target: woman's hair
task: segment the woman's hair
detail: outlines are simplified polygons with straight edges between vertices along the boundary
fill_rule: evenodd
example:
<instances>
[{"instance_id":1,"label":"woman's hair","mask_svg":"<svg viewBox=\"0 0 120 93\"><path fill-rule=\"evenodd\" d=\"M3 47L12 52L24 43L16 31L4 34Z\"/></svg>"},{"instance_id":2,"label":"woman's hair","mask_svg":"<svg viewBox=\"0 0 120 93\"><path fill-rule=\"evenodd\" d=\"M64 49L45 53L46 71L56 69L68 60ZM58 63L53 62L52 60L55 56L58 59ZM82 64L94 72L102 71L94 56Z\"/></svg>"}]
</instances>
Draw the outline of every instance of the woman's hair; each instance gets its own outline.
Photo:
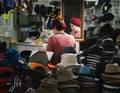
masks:
<instances>
[{"instance_id":1,"label":"woman's hair","mask_svg":"<svg viewBox=\"0 0 120 93\"><path fill-rule=\"evenodd\" d=\"M55 18L52 22L52 28L55 28L59 31L66 29L66 24L62 18Z\"/></svg>"}]
</instances>

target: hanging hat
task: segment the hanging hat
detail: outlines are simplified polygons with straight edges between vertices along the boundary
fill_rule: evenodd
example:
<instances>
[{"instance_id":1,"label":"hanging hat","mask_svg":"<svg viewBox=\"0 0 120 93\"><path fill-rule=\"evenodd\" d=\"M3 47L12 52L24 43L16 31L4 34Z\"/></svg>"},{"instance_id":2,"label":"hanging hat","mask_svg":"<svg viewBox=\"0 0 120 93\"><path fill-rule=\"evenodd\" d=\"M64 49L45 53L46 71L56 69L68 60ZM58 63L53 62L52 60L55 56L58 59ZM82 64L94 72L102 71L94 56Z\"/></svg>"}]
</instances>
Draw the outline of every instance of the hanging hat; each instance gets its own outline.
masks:
<instances>
[{"instance_id":1,"label":"hanging hat","mask_svg":"<svg viewBox=\"0 0 120 93\"><path fill-rule=\"evenodd\" d=\"M70 23L71 23L77 26L81 26L81 20L79 18L75 17L73 17L72 19L71 17Z\"/></svg>"},{"instance_id":2,"label":"hanging hat","mask_svg":"<svg viewBox=\"0 0 120 93\"><path fill-rule=\"evenodd\" d=\"M86 9L90 8L95 5L95 1L85 1L84 4L84 8Z\"/></svg>"},{"instance_id":3,"label":"hanging hat","mask_svg":"<svg viewBox=\"0 0 120 93\"><path fill-rule=\"evenodd\" d=\"M103 13L104 14L108 12L111 8L112 7L111 3L105 3L103 6L102 14Z\"/></svg>"},{"instance_id":4,"label":"hanging hat","mask_svg":"<svg viewBox=\"0 0 120 93\"><path fill-rule=\"evenodd\" d=\"M100 18L100 22L112 21L114 19L114 15L111 13L107 13L105 14L101 17Z\"/></svg>"},{"instance_id":5,"label":"hanging hat","mask_svg":"<svg viewBox=\"0 0 120 93\"><path fill-rule=\"evenodd\" d=\"M56 65L61 66L66 66L64 67L68 66L75 65L81 65L79 64L78 63L77 58L77 54L69 53L65 53L61 55L61 62Z\"/></svg>"},{"instance_id":6,"label":"hanging hat","mask_svg":"<svg viewBox=\"0 0 120 93\"><path fill-rule=\"evenodd\" d=\"M100 8L103 4L102 0L98 0L98 2L95 6L96 8Z\"/></svg>"}]
</instances>

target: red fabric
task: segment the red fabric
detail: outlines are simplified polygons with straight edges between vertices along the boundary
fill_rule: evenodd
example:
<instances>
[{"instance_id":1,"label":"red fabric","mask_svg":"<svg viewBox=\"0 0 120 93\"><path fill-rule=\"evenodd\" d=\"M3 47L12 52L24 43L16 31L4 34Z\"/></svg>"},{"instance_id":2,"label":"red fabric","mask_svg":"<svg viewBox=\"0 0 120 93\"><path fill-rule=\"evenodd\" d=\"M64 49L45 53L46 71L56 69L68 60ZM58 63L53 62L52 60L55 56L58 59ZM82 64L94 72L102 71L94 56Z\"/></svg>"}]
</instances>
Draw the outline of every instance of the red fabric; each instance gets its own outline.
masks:
<instances>
[{"instance_id":1,"label":"red fabric","mask_svg":"<svg viewBox=\"0 0 120 93\"><path fill-rule=\"evenodd\" d=\"M54 65L57 65L55 64L60 63L61 57L61 56L63 53L63 48L71 45L72 46L75 48L76 46L76 41L72 35L64 34L57 34L53 36L52 36L48 39L47 50L47 51L51 51L55 53L54 54L52 58L50 63Z\"/></svg>"}]
</instances>

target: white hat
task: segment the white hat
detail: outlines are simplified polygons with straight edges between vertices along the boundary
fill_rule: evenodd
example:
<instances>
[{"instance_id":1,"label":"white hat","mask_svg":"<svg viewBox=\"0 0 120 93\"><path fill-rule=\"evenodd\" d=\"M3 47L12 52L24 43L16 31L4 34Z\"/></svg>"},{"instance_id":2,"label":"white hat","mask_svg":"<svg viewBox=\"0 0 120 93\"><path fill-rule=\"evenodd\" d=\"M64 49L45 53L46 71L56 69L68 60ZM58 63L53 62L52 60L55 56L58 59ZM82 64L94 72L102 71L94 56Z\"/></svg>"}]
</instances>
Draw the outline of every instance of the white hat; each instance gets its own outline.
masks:
<instances>
[{"instance_id":1,"label":"white hat","mask_svg":"<svg viewBox=\"0 0 120 93\"><path fill-rule=\"evenodd\" d=\"M77 65L81 65L79 64L78 63L77 58L77 54L69 53L65 53L61 55L61 62L58 64L56 65L60 66L64 66Z\"/></svg>"}]
</instances>

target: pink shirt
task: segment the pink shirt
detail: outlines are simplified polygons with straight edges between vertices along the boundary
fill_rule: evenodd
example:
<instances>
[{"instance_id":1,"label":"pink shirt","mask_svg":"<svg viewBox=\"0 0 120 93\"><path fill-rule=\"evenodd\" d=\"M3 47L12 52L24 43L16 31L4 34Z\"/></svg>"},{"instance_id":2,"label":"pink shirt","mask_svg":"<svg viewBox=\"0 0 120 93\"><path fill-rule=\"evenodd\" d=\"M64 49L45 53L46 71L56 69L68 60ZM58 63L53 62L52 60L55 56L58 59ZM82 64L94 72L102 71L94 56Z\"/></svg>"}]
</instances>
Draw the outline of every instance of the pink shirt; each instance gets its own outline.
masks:
<instances>
[{"instance_id":1,"label":"pink shirt","mask_svg":"<svg viewBox=\"0 0 120 93\"><path fill-rule=\"evenodd\" d=\"M75 33L75 31L71 31L71 33L69 33L75 37L81 37L81 32L80 31Z\"/></svg>"},{"instance_id":2,"label":"pink shirt","mask_svg":"<svg viewBox=\"0 0 120 93\"><path fill-rule=\"evenodd\" d=\"M48 39L47 50L47 51L51 51L55 53L54 54L52 58L50 63L54 65L57 65L55 64L60 63L61 59L61 54L62 56L64 47L70 46L70 45L74 47L75 49L76 45L76 41L72 35L70 35L63 33L65 34L57 34L53 36L52 36Z\"/></svg>"}]
</instances>

